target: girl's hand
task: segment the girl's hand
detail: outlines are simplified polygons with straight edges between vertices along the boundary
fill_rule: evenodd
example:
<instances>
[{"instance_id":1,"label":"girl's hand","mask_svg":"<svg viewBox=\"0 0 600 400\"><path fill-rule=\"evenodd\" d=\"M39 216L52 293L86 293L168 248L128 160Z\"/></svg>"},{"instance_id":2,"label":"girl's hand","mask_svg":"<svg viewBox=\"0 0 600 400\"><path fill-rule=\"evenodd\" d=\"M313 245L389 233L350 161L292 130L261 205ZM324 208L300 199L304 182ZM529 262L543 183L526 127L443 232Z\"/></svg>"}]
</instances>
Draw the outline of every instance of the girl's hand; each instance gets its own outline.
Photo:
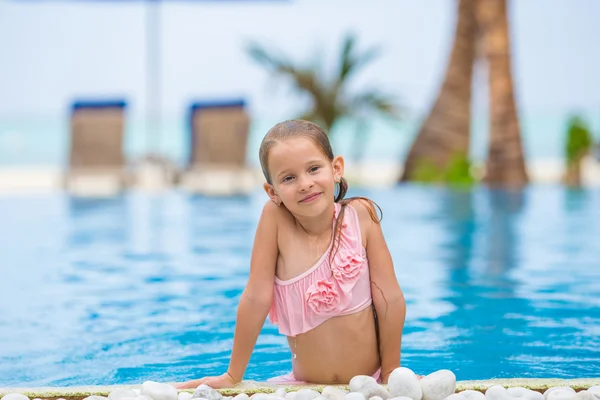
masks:
<instances>
[{"instance_id":1,"label":"girl's hand","mask_svg":"<svg viewBox=\"0 0 600 400\"><path fill-rule=\"evenodd\" d=\"M196 389L200 384L205 384L214 389L231 388L237 384L229 373L224 373L223 375L219 376L206 377L199 379L185 382L174 385L176 389L187 389L191 388Z\"/></svg>"}]
</instances>

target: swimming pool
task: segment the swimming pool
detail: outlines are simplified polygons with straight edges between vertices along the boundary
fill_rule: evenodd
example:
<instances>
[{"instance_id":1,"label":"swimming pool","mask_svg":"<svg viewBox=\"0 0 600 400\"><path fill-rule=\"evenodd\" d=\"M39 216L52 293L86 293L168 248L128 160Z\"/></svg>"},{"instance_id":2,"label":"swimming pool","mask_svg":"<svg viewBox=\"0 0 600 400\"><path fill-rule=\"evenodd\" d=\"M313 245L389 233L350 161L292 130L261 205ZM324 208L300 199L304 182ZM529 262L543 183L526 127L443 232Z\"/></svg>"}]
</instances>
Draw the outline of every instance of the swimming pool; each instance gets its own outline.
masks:
<instances>
[{"instance_id":1,"label":"swimming pool","mask_svg":"<svg viewBox=\"0 0 600 400\"><path fill-rule=\"evenodd\" d=\"M0 386L20 387L139 383L145 380L178 381L204 374L219 374L225 370L230 352L237 303L246 280L255 224L266 197L262 192L238 198L204 198L173 191L163 194L132 193L113 199L74 199L59 193L36 196L6 196L0 198ZM384 210L383 226L408 307L403 346L403 364L422 375L444 367L453 370L459 380L504 377L599 377L600 371L600 189L577 191L551 186L534 186L521 193L478 189L464 191L409 185L396 188L353 191L373 198ZM285 340L271 324L265 324L245 379L261 380L289 371L291 363Z\"/></svg>"}]
</instances>

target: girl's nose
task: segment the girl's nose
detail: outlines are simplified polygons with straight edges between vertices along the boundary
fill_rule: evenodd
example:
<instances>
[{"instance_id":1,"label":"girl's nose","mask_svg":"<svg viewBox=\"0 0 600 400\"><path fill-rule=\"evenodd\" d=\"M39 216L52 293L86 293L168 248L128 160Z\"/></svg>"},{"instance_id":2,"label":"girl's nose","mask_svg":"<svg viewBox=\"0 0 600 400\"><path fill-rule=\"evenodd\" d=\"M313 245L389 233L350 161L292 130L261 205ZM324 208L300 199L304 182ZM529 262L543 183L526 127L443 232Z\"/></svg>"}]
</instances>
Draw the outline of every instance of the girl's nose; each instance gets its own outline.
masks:
<instances>
[{"instance_id":1,"label":"girl's nose","mask_svg":"<svg viewBox=\"0 0 600 400\"><path fill-rule=\"evenodd\" d=\"M313 180L309 177L302 177L300 181L300 189L303 191L310 189L313 185L314 184Z\"/></svg>"}]
</instances>

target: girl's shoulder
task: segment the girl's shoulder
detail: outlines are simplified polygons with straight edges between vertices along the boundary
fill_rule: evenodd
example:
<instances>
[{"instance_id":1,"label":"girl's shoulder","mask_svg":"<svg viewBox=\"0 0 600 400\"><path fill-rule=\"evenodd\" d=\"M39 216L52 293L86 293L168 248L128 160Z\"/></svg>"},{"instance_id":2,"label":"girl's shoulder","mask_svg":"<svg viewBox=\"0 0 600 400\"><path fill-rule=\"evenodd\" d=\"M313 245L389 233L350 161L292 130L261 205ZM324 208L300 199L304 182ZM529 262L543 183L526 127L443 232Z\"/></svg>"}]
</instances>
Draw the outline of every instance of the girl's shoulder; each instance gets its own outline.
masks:
<instances>
[{"instance_id":1,"label":"girl's shoulder","mask_svg":"<svg viewBox=\"0 0 600 400\"><path fill-rule=\"evenodd\" d=\"M379 223L381 219L378 214L378 209L381 214L381 211L378 205L371 200L367 198L361 197L357 197L349 199L348 203L356 212L358 214L359 220L361 223L370 221L375 223Z\"/></svg>"},{"instance_id":2,"label":"girl's shoulder","mask_svg":"<svg viewBox=\"0 0 600 400\"><path fill-rule=\"evenodd\" d=\"M366 198L359 197L350 199L349 198L348 205L354 209L357 215L364 246L366 247L367 243L366 240L373 224L379 224L380 220L377 210L381 211L377 205L372 201Z\"/></svg>"},{"instance_id":3,"label":"girl's shoulder","mask_svg":"<svg viewBox=\"0 0 600 400\"><path fill-rule=\"evenodd\" d=\"M294 224L294 218L292 214L283 206L278 206L272 200L267 200L263 207L262 218L265 218L279 227L284 227L290 224Z\"/></svg>"}]
</instances>

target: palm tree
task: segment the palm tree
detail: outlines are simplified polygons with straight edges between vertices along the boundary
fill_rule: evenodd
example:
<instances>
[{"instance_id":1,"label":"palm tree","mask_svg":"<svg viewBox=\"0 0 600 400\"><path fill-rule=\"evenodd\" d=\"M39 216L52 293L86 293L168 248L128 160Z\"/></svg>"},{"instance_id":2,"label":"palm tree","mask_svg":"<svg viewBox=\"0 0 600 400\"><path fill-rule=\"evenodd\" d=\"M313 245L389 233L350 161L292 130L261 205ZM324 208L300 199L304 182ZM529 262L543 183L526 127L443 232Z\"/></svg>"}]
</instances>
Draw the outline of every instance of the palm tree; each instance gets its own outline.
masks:
<instances>
[{"instance_id":1,"label":"palm tree","mask_svg":"<svg viewBox=\"0 0 600 400\"><path fill-rule=\"evenodd\" d=\"M358 71L373 61L379 54L378 49L372 48L359 53L357 47L355 35L349 34L344 38L337 70L329 79L321 74L318 67L309 65L301 66L294 63L286 56L278 55L260 45L253 43L248 46L247 50L251 58L266 68L275 75L285 78L290 81L293 87L301 93L309 96L310 100L309 108L299 115L298 118L312 121L322 126L330 136L335 129L336 123L343 119L357 120L359 129L364 127L367 116L376 113L395 119L400 118L400 110L394 97L375 89L370 89L354 94L350 93L348 86L352 77L356 75ZM364 136L361 131L357 132L359 140L364 140ZM357 148L365 148L359 144Z\"/></svg>"},{"instance_id":2,"label":"palm tree","mask_svg":"<svg viewBox=\"0 0 600 400\"><path fill-rule=\"evenodd\" d=\"M565 174L563 180L567 186L578 187L582 187L582 165L584 158L593 150L593 138L589 128L583 119L577 116L574 116L570 118L565 146L566 168Z\"/></svg>"},{"instance_id":3,"label":"palm tree","mask_svg":"<svg viewBox=\"0 0 600 400\"><path fill-rule=\"evenodd\" d=\"M495 186L520 187L526 185L528 181L520 132L518 115L515 102L511 69L510 46L506 0L479 0L477 8L477 22L482 35L483 47L488 68L490 115L489 147L484 180L487 184Z\"/></svg>"},{"instance_id":4,"label":"palm tree","mask_svg":"<svg viewBox=\"0 0 600 400\"><path fill-rule=\"evenodd\" d=\"M404 169L399 181L406 181L415 179L424 165L428 165L442 171L446 170L455 157L468 157L470 141L470 129L471 111L470 113L472 71L475 58L477 30L475 11L475 0L458 0L457 19L454 41L444 80L433 107L429 115L420 129L410 149L404 165Z\"/></svg>"}]
</instances>

